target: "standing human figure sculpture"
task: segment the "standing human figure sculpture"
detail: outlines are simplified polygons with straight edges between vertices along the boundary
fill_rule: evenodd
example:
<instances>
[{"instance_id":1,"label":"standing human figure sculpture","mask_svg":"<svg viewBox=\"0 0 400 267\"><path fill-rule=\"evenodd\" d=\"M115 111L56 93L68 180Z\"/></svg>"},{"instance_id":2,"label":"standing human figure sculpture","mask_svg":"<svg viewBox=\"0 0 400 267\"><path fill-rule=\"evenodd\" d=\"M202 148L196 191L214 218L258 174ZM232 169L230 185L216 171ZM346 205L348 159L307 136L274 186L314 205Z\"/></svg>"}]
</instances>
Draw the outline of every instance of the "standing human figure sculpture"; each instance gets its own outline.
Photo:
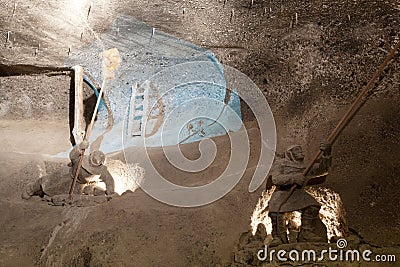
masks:
<instances>
[{"instance_id":1,"label":"standing human figure sculpture","mask_svg":"<svg viewBox=\"0 0 400 267\"><path fill-rule=\"evenodd\" d=\"M303 151L301 145L295 145L290 147L286 150L284 159L277 167L277 172L272 174L272 183L276 186L276 190L274 191L268 204L269 216L272 222L272 235L273 239L269 246L276 246L284 243L288 243L287 232L287 228L283 217L283 213L297 211L302 212L301 221L301 229L297 239L298 242L325 242L327 238L318 235L315 231L319 216L320 204L310 195L303 189L304 184L306 177L302 174L306 168ZM323 177L316 182L314 180L312 184L316 184L325 181L327 173L332 161L331 152L331 145L328 143L321 143L320 148L322 154L313 166L308 175ZM296 189L292 190L293 185L297 185Z\"/></svg>"}]
</instances>

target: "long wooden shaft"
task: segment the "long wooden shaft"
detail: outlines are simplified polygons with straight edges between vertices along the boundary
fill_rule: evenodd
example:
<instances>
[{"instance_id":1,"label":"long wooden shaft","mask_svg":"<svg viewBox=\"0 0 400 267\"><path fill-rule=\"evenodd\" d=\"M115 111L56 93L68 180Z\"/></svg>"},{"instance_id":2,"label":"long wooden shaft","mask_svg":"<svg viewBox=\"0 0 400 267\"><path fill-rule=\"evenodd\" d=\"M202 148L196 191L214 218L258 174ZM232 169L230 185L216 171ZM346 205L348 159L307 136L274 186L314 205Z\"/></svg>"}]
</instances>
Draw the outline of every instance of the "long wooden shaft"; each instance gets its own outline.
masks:
<instances>
[{"instance_id":1,"label":"long wooden shaft","mask_svg":"<svg viewBox=\"0 0 400 267\"><path fill-rule=\"evenodd\" d=\"M335 128L328 137L327 140L329 143L333 144L339 135L357 112L358 112L361 107L361 101L375 81L377 77L379 77L383 70L388 64L393 57L396 51L400 46L400 40L396 45L390 52L385 59L373 76L352 104L345 114L341 119ZM322 152L320 149L315 155L308 165L306 169L304 170L303 175L306 176L312 168L316 161L320 156ZM299 185L295 184L291 188L289 193L287 197L280 205L278 210L280 210L284 203L290 198L294 191ZM306 185L309 179L305 179L304 185Z\"/></svg>"},{"instance_id":2,"label":"long wooden shaft","mask_svg":"<svg viewBox=\"0 0 400 267\"><path fill-rule=\"evenodd\" d=\"M375 81L380 75L383 70L388 64L394 55L396 51L400 46L400 40L393 49L389 53L384 61L380 66L368 83L364 88L341 119L335 128L328 137L327 140L329 143L333 143L348 123L361 107L361 101ZM320 149L315 155L308 165L303 174L305 177L314 165L314 164L321 154Z\"/></svg>"},{"instance_id":3,"label":"long wooden shaft","mask_svg":"<svg viewBox=\"0 0 400 267\"><path fill-rule=\"evenodd\" d=\"M85 136L85 140L89 140L91 132L93 128L94 121L97 114L98 108L104 91L106 79L103 79L102 87L101 88L92 117L91 121L87 129ZM85 150L82 150L82 151L78 164L74 177L73 181L70 188L69 195L69 199L72 199L72 195L76 184L78 175L82 165L83 159L85 154Z\"/></svg>"}]
</instances>

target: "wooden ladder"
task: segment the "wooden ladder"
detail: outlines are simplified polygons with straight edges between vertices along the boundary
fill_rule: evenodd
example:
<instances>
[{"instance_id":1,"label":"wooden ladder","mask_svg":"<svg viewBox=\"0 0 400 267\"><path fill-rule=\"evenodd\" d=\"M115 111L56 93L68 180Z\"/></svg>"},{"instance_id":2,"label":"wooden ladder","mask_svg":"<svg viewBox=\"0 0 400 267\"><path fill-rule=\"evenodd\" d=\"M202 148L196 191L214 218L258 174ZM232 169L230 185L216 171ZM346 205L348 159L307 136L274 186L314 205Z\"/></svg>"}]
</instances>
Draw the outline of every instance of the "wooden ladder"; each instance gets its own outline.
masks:
<instances>
[{"instance_id":1,"label":"wooden ladder","mask_svg":"<svg viewBox=\"0 0 400 267\"><path fill-rule=\"evenodd\" d=\"M128 133L132 136L144 136L144 123L146 120L146 116L148 99L148 90L146 90L137 83L131 88L132 92L130 106L130 117L129 122Z\"/></svg>"}]
</instances>

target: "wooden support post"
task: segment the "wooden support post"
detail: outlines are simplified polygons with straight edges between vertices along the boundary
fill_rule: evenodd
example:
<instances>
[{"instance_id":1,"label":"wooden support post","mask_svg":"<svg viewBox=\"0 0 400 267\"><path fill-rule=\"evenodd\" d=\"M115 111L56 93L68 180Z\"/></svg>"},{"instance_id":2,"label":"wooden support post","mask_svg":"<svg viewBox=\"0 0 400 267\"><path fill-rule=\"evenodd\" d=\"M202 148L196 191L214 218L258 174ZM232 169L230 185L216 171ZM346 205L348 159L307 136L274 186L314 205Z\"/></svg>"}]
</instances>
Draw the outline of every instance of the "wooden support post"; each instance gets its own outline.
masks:
<instances>
[{"instance_id":1,"label":"wooden support post","mask_svg":"<svg viewBox=\"0 0 400 267\"><path fill-rule=\"evenodd\" d=\"M75 95L74 106L74 126L72 132L76 144L77 144L81 143L84 139L85 135L85 123L83 115L84 114L83 101L83 69L82 67L77 65L73 67L74 71L74 82L75 92L74 97Z\"/></svg>"}]
</instances>

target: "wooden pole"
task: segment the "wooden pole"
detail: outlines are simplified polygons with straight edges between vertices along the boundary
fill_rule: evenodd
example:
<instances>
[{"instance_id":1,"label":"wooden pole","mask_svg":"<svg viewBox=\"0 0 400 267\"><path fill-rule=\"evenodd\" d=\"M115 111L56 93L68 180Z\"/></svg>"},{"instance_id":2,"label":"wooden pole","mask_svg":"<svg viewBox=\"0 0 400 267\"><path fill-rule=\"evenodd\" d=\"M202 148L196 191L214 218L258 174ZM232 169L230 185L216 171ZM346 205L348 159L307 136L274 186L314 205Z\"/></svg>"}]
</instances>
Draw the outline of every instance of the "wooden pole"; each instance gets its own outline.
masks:
<instances>
[{"instance_id":1,"label":"wooden pole","mask_svg":"<svg viewBox=\"0 0 400 267\"><path fill-rule=\"evenodd\" d=\"M92 117L91 121L87 129L86 134L84 140L85 140L89 141L90 135L93 128L94 122L98 109L104 90L106 81L104 78L103 82L96 104ZM85 153L85 149L82 151L74 177L73 181L70 188L69 194L69 198L70 200L72 199L72 195L76 184L78 175L82 165L83 160Z\"/></svg>"},{"instance_id":2,"label":"wooden pole","mask_svg":"<svg viewBox=\"0 0 400 267\"><path fill-rule=\"evenodd\" d=\"M336 141L337 138L346 126L351 120L357 112L358 112L362 105L361 101L375 81L380 75L385 67L387 66L389 62L393 57L396 51L400 46L400 40L386 57L384 61L376 71L373 76L355 100L342 118L328 137L327 141L332 144ZM319 150L312 159L303 173L303 176L307 176L307 175L312 168L317 159L318 159L323 151ZM286 199L279 205L278 211L280 211L281 207L286 203L293 193L298 186L297 184L294 184L290 190L290 193ZM303 186L307 185L310 179L305 179Z\"/></svg>"},{"instance_id":3,"label":"wooden pole","mask_svg":"<svg viewBox=\"0 0 400 267\"><path fill-rule=\"evenodd\" d=\"M363 89L342 118L339 122L335 128L328 137L327 140L330 143L334 143L339 135L357 112L358 112L362 105L361 101L375 81L380 75L385 67L387 66L389 62L393 57L396 51L400 46L400 40L393 49L389 53L384 61L380 66L368 83ZM303 174L305 177L311 169L315 162L319 157L321 155L321 151L318 151L305 170Z\"/></svg>"}]
</instances>

